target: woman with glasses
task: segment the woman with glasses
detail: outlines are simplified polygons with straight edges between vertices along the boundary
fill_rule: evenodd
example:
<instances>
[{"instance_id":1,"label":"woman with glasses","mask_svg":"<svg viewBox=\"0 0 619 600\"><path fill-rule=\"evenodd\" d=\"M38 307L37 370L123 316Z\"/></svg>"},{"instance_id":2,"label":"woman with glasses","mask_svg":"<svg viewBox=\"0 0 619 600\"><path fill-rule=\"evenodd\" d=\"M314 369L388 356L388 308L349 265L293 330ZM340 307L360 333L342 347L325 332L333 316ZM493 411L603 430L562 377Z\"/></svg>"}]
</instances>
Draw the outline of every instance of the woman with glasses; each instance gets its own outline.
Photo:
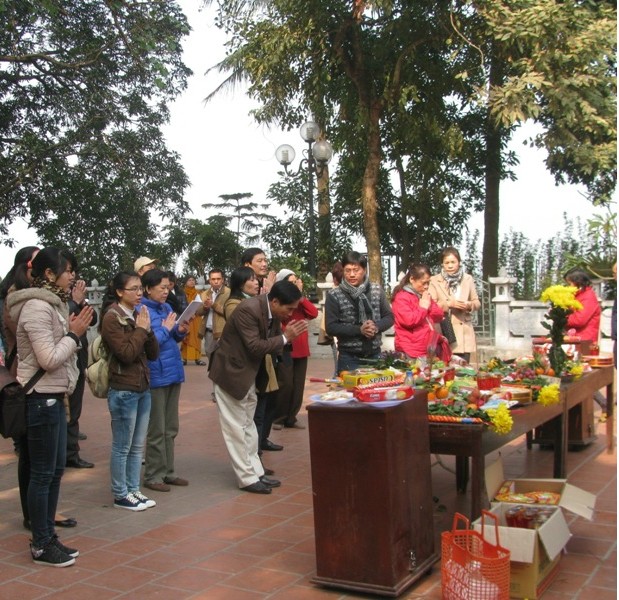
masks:
<instances>
[{"instance_id":1,"label":"woman with glasses","mask_svg":"<svg viewBox=\"0 0 619 600\"><path fill-rule=\"evenodd\" d=\"M405 353L410 358L426 357L428 345L436 324L443 320L443 311L432 298L429 292L429 287L431 274L429 269L426 265L414 263L409 266L405 275L392 292L392 306L395 322L395 337L394 346L396 351Z\"/></svg>"},{"instance_id":2,"label":"woman with glasses","mask_svg":"<svg viewBox=\"0 0 619 600\"><path fill-rule=\"evenodd\" d=\"M70 315L68 301L77 263L73 255L64 250L47 246L26 263L32 282L26 277L15 280L15 290L7 296L6 303L12 321L17 323L16 340L18 357L17 378L22 385L32 384L26 400L27 443L30 460L30 478L27 494L28 510L32 534L31 555L36 564L55 567L65 567L74 564L79 551L61 544L55 531L55 517L61 481L66 462L67 436L67 422L65 408L65 397L74 390L78 377L76 354L80 346L80 338L87 330L92 318L92 307L86 307L77 315Z\"/></svg>"},{"instance_id":3,"label":"woman with glasses","mask_svg":"<svg viewBox=\"0 0 619 600\"><path fill-rule=\"evenodd\" d=\"M156 359L159 354L159 345L152 331L148 309L140 304L143 294L141 282L137 273L122 272L117 274L109 284L102 306L101 336L109 355L109 378L108 407L111 415L112 443L110 463L111 488L114 499L114 507L134 511L141 511L154 506L155 502L140 492L140 473L151 407L150 372L147 361Z\"/></svg>"},{"instance_id":4,"label":"woman with glasses","mask_svg":"<svg viewBox=\"0 0 619 600\"><path fill-rule=\"evenodd\" d=\"M149 360L151 396L151 406L146 445L144 480L144 487L157 492L169 492L172 486L187 486L189 482L175 474L174 445L179 429L179 401L181 385L185 379L184 369L178 344L183 341L191 324L191 320L183 322L180 326L176 323L177 316L166 301L169 293L169 281L167 273L157 269L145 272L141 279L145 294L142 303L148 309L152 330L159 344L160 351L158 359Z\"/></svg>"},{"instance_id":5,"label":"woman with glasses","mask_svg":"<svg viewBox=\"0 0 619 600\"><path fill-rule=\"evenodd\" d=\"M369 281L367 274L367 258L352 250L343 256L341 261L343 269L343 279L339 286L329 291L325 304L325 319L326 333L337 338L338 352L338 372L353 370L359 367L365 359L377 359L380 354L382 338L381 333L393 326L393 314L385 293L380 285Z\"/></svg>"}]
</instances>

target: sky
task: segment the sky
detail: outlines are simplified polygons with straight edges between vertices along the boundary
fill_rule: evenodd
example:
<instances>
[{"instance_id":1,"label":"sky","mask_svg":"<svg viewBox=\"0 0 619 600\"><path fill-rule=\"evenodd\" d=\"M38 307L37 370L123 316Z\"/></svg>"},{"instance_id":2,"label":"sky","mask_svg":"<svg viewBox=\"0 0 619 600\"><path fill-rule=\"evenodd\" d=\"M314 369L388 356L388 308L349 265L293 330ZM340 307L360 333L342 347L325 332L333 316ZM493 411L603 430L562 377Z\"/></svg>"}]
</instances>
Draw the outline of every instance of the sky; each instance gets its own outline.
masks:
<instances>
[{"instance_id":1,"label":"sky","mask_svg":"<svg viewBox=\"0 0 619 600\"><path fill-rule=\"evenodd\" d=\"M269 185L277 180L277 173L281 168L275 157L275 149L284 142L292 145L298 153L292 168L296 169L304 144L298 130L285 132L278 129L257 125L248 113L256 106L244 94L242 88L222 93L206 105L203 100L223 79L218 72L205 73L225 56L225 35L213 25L212 10L199 10L200 0L179 0L193 30L184 43L184 60L194 73L185 92L171 105L171 121L164 131L170 147L180 153L182 163L192 184L185 194L194 218L206 218L209 214L201 205L206 202L216 202L221 194L252 192L254 202L264 202ZM562 215L565 211L570 218L589 218L593 212L592 206L575 186L556 186L544 166L545 152L523 147L522 142L528 135L518 130L512 142L512 148L519 154L520 164L515 170L518 180L501 182L500 231L501 237L512 229L523 233L532 241L549 239L559 231L563 222ZM0 277L10 268L16 248L37 243L36 234L28 230L23 222L17 222L10 230L18 243L15 249L5 248L0 254ZM479 213L471 218L469 225L471 232L478 228L483 237L483 214Z\"/></svg>"}]
</instances>

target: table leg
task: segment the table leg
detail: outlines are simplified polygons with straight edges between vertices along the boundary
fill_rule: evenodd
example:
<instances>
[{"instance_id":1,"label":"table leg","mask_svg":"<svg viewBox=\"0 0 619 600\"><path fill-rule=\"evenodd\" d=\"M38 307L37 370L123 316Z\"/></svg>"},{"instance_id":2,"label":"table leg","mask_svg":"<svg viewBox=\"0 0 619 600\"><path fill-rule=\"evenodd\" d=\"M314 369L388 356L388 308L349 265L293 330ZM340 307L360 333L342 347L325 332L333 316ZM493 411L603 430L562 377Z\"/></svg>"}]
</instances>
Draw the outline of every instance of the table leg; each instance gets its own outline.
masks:
<instances>
[{"instance_id":1,"label":"table leg","mask_svg":"<svg viewBox=\"0 0 619 600\"><path fill-rule=\"evenodd\" d=\"M554 455L553 478L566 478L566 459L568 448L568 425L569 421L568 414L568 403L564 399L563 412L554 419Z\"/></svg>"},{"instance_id":2,"label":"table leg","mask_svg":"<svg viewBox=\"0 0 619 600\"><path fill-rule=\"evenodd\" d=\"M612 381L606 388L606 396L607 400L606 405L606 412L607 416L606 425L606 435L607 451L612 452L614 448L614 404L615 400L614 393L614 384Z\"/></svg>"},{"instance_id":3,"label":"table leg","mask_svg":"<svg viewBox=\"0 0 619 600\"><path fill-rule=\"evenodd\" d=\"M527 450L531 450L532 449L533 435L533 431L528 431L526 434L526 446Z\"/></svg>"},{"instance_id":4,"label":"table leg","mask_svg":"<svg viewBox=\"0 0 619 600\"><path fill-rule=\"evenodd\" d=\"M481 435L478 441L474 446L471 458L471 520L474 520L481 516L482 502L482 498L485 498L485 493L483 487L483 483L485 471L485 457L481 448ZM488 503L484 501L484 507Z\"/></svg>"},{"instance_id":5,"label":"table leg","mask_svg":"<svg viewBox=\"0 0 619 600\"><path fill-rule=\"evenodd\" d=\"M459 493L466 493L469 477L469 456L456 455L455 459L456 471L456 488Z\"/></svg>"}]
</instances>

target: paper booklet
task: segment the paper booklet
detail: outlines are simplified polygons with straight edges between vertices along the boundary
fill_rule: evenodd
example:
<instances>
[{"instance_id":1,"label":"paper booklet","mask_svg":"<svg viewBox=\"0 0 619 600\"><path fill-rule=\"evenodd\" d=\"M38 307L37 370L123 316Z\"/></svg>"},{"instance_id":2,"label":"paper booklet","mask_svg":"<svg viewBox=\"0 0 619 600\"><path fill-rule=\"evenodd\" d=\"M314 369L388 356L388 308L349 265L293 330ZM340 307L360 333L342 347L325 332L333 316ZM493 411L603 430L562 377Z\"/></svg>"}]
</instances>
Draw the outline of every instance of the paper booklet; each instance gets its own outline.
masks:
<instances>
[{"instance_id":1,"label":"paper booklet","mask_svg":"<svg viewBox=\"0 0 619 600\"><path fill-rule=\"evenodd\" d=\"M193 317L198 309L203 306L202 300L196 299L189 303L187 307L183 312L177 319L176 322L179 326Z\"/></svg>"}]
</instances>

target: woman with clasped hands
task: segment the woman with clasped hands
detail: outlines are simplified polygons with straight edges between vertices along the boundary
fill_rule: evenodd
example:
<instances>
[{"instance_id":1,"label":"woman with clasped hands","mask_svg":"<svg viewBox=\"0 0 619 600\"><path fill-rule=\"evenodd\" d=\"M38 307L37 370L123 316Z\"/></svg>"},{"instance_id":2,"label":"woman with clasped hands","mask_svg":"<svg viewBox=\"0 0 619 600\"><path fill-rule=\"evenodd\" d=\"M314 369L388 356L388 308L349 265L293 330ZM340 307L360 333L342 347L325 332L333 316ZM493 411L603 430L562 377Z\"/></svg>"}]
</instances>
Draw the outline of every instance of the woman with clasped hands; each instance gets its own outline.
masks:
<instances>
[{"instance_id":1,"label":"woman with clasped hands","mask_svg":"<svg viewBox=\"0 0 619 600\"><path fill-rule=\"evenodd\" d=\"M184 339L190 327L190 321L186 321L179 325L175 322L177 316L166 302L169 291L169 281L166 273L157 269L145 272L141 279L144 290L144 297L141 302L147 307L150 317L151 328L159 344L160 354L156 360L149 360L151 396L151 407L146 446L144 478L144 487L158 492L170 492L170 485L187 486L189 481L176 475L174 450L175 440L179 430L179 401L181 385L185 379L185 375L178 343Z\"/></svg>"},{"instance_id":2,"label":"woman with clasped hands","mask_svg":"<svg viewBox=\"0 0 619 600\"><path fill-rule=\"evenodd\" d=\"M111 489L114 500L114 507L134 511L140 511L153 507L157 503L140 492L140 473L151 407L150 372L147 360L156 360L159 354L159 345L151 327L150 315L146 306L140 306L143 290L139 276L133 272L120 272L109 283L102 307L101 331L102 341L110 354L108 404L111 418L112 440L110 463Z\"/></svg>"},{"instance_id":3,"label":"woman with clasped hands","mask_svg":"<svg viewBox=\"0 0 619 600\"><path fill-rule=\"evenodd\" d=\"M49 247L41 250L29 263L32 280L31 287L18 288L8 296L6 302L12 320L17 323L16 337L19 360L17 378L23 386L42 368L44 373L27 396L26 405L27 439L31 468L27 497L32 534L31 553L33 561L37 564L56 567L65 567L73 564L80 551L64 546L59 540L54 527L54 522L61 480L66 465L67 423L64 403L65 396L74 390L78 377L76 354L80 346L80 337L88 330L92 317L92 307L85 306L79 315L70 315L68 301L77 266L74 256L67 251Z\"/></svg>"},{"instance_id":4,"label":"woman with clasped hands","mask_svg":"<svg viewBox=\"0 0 619 600\"><path fill-rule=\"evenodd\" d=\"M430 282L430 270L426 265L414 263L410 265L405 275L392 292L392 307L395 323L395 337L394 346L396 351L403 352L410 358L418 358L426 355L429 342L436 323L440 322L443 318L443 311L432 298L428 290Z\"/></svg>"},{"instance_id":5,"label":"woman with clasped hands","mask_svg":"<svg viewBox=\"0 0 619 600\"><path fill-rule=\"evenodd\" d=\"M456 345L452 347L453 353L470 362L471 354L476 352L476 338L472 320L472 313L479 310L481 306L474 281L471 275L466 273L457 249L453 247L446 247L441 254L441 260L442 264L441 273L430 277L430 294L444 312L446 317L450 317L456 337Z\"/></svg>"}]
</instances>

